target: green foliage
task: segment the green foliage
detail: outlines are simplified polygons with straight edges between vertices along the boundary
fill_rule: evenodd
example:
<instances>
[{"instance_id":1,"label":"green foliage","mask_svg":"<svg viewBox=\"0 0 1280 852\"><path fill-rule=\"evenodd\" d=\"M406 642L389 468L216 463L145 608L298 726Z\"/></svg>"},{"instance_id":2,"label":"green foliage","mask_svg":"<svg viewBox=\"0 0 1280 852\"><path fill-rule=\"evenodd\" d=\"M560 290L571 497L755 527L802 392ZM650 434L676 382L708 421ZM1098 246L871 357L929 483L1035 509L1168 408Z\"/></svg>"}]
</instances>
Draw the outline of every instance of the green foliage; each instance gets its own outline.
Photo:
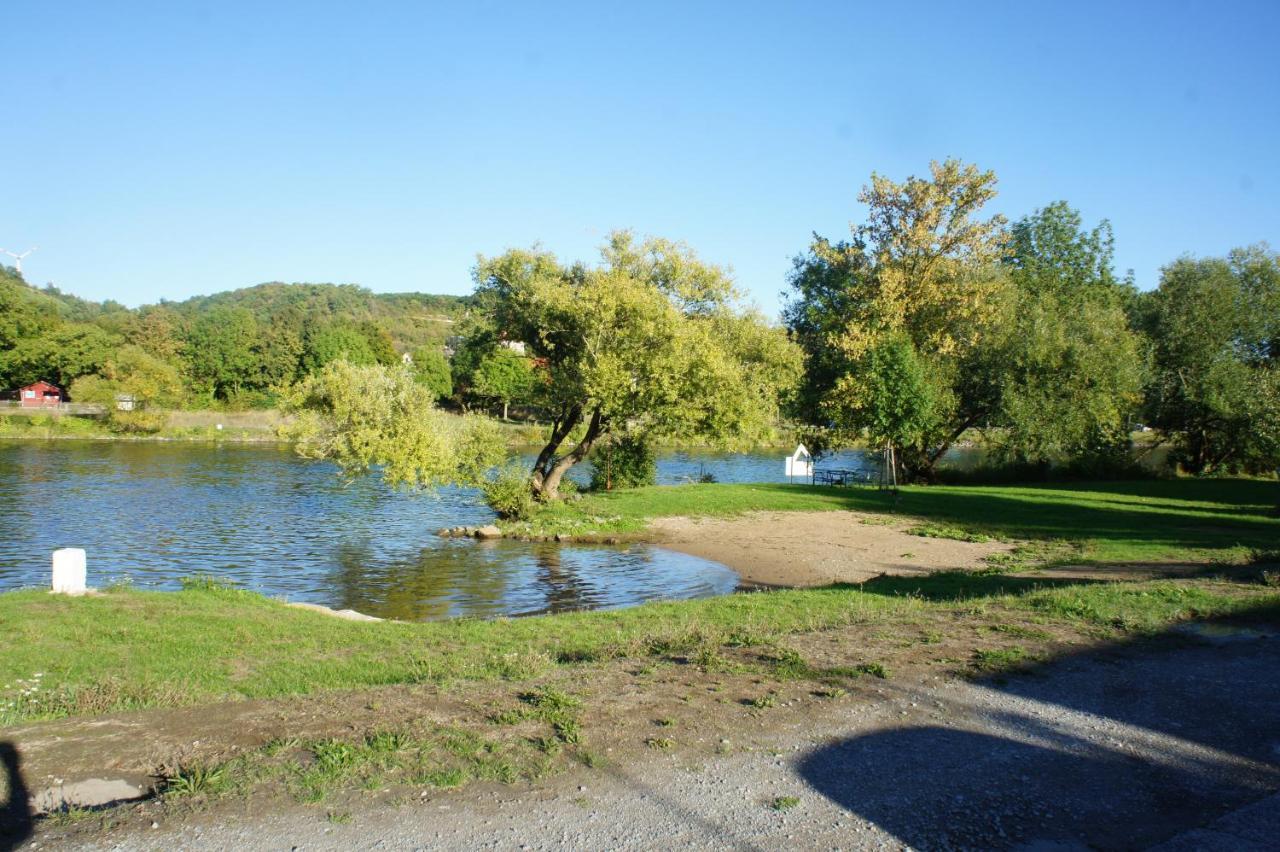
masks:
<instances>
[{"instance_id":1,"label":"green foliage","mask_svg":"<svg viewBox=\"0 0 1280 852\"><path fill-rule=\"evenodd\" d=\"M525 343L530 355L546 365L547 381L544 400L553 420L552 436L534 464L533 484L545 497L555 498L565 471L587 457L596 442L622 428L634 428L656 438L701 436L723 445L749 443L771 429L778 413L778 396L794 380L800 364L784 336L757 315L737 308L731 281L722 269L702 262L687 246L656 238L637 243L628 232L616 232L603 248L600 267L563 266L547 252L512 250L496 258L482 259L476 271L476 302L492 314L495 338ZM564 442L579 428L585 428L572 450L560 452Z\"/></svg>"},{"instance_id":2,"label":"green foliage","mask_svg":"<svg viewBox=\"0 0 1280 852\"><path fill-rule=\"evenodd\" d=\"M445 400L453 394L453 384L450 363L439 347L424 347L412 353L412 369L416 380L428 388L437 400Z\"/></svg>"},{"instance_id":3,"label":"green foliage","mask_svg":"<svg viewBox=\"0 0 1280 852\"><path fill-rule=\"evenodd\" d=\"M1280 256L1263 245L1233 251L1227 259L1181 259L1164 268L1159 289L1149 299L1148 328L1154 344L1155 373L1149 404L1153 424L1175 437L1178 461L1191 472L1234 471L1264 472L1280 467Z\"/></svg>"},{"instance_id":4,"label":"green foliage","mask_svg":"<svg viewBox=\"0 0 1280 852\"><path fill-rule=\"evenodd\" d=\"M482 400L495 402L502 407L504 420L509 405L526 401L531 398L537 385L535 371L531 360L504 347L497 347L481 357L471 377L470 390L471 395Z\"/></svg>"},{"instance_id":5,"label":"green foliage","mask_svg":"<svg viewBox=\"0 0 1280 852\"><path fill-rule=\"evenodd\" d=\"M307 337L302 360L302 366L304 374L316 372L331 363L340 360L356 365L369 365L379 362L365 334L356 328L342 324L334 324L317 329Z\"/></svg>"},{"instance_id":6,"label":"green foliage","mask_svg":"<svg viewBox=\"0 0 1280 852\"><path fill-rule=\"evenodd\" d=\"M284 411L295 418L284 433L296 442L297 452L306 457L333 460L348 477L377 469L383 480L393 485L424 487L453 483L478 483L485 471L500 461L505 454L505 446L495 426L479 418L453 418L436 409L431 391L415 381L408 369L378 365L358 366L339 360L330 363L289 390L282 399Z\"/></svg>"},{"instance_id":7,"label":"green foliage","mask_svg":"<svg viewBox=\"0 0 1280 852\"><path fill-rule=\"evenodd\" d=\"M890 445L897 447L920 445L937 427L936 404L936 390L930 383L923 364L910 340L903 334L885 336L871 348L861 360L861 370L864 376L864 394L850 405L849 413L854 419L850 425L860 429L875 446Z\"/></svg>"},{"instance_id":8,"label":"green foliage","mask_svg":"<svg viewBox=\"0 0 1280 852\"><path fill-rule=\"evenodd\" d=\"M988 382L998 400L989 418L998 428L988 434L1002 457L1016 462L1045 462L1065 458L1092 466L1126 467L1130 423L1141 402L1145 363L1140 338L1130 329L1124 305L1129 293L1113 277L1111 228L1105 220L1091 232L1082 231L1080 215L1064 202L1056 202L1013 225L1007 262L1016 290L1001 321L1004 338L987 352L977 369L990 377Z\"/></svg>"},{"instance_id":9,"label":"green foliage","mask_svg":"<svg viewBox=\"0 0 1280 852\"><path fill-rule=\"evenodd\" d=\"M493 476L482 483L481 488L486 502L501 518L515 520L524 520L531 516L536 506L529 480L527 469L520 465L512 463L501 468Z\"/></svg>"},{"instance_id":10,"label":"green foliage","mask_svg":"<svg viewBox=\"0 0 1280 852\"><path fill-rule=\"evenodd\" d=\"M860 440L896 446L907 473L932 478L932 468L952 443L969 429L983 428L1001 457L1016 464L1074 460L1093 470L1125 466L1129 424L1140 403L1145 363L1140 338L1130 329L1125 307L1134 297L1113 276L1110 227L1106 222L1086 233L1076 212L1060 201L1017 222L1006 235L1000 218L977 220L982 205L994 195L994 176L950 161L933 167L932 180L910 179L900 186L876 177L862 198L871 206L868 223L855 229L851 242L835 244L817 237L806 256L797 259L791 281L796 294L784 313L791 332L806 352L807 372L795 413L817 430L809 442L819 449Z\"/></svg>"},{"instance_id":11,"label":"green foliage","mask_svg":"<svg viewBox=\"0 0 1280 852\"><path fill-rule=\"evenodd\" d=\"M657 484L657 466L656 455L650 442L643 436L625 432L598 448L592 453L593 469L590 487L594 491L610 490L617 488L635 488Z\"/></svg>"},{"instance_id":12,"label":"green foliage","mask_svg":"<svg viewBox=\"0 0 1280 852\"><path fill-rule=\"evenodd\" d=\"M261 382L255 350L259 340L259 328L253 314L246 309L218 306L200 316L193 324L187 338L184 353L194 388L211 398L224 400L231 394L247 386L251 387Z\"/></svg>"},{"instance_id":13,"label":"green foliage","mask_svg":"<svg viewBox=\"0 0 1280 852\"><path fill-rule=\"evenodd\" d=\"M984 205L995 196L995 175L954 160L931 164L930 178L910 177L900 185L876 174L858 198L869 207L867 222L852 229L851 241L834 244L816 235L808 254L796 260L790 282L797 293L784 314L794 337L804 348L809 371L795 413L818 431L809 440L818 449L866 440L890 442L907 439L895 448L908 475L926 475L954 440L989 413L992 394L968 367L989 340L1011 285L996 265L1003 251L1003 217L981 218Z\"/></svg>"}]
</instances>

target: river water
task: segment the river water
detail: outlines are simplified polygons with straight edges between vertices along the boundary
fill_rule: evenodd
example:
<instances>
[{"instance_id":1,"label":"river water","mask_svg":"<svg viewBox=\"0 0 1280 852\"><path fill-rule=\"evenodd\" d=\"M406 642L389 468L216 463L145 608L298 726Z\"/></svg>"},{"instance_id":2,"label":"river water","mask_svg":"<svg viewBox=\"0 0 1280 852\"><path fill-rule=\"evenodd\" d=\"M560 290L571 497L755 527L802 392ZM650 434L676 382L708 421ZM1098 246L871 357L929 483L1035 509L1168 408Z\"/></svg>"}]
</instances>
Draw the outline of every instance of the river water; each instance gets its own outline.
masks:
<instances>
[{"instance_id":1,"label":"river water","mask_svg":"<svg viewBox=\"0 0 1280 852\"><path fill-rule=\"evenodd\" d=\"M0 443L0 590L48 584L50 552L61 546L87 549L91 587L126 581L140 588L174 589L182 577L208 573L265 594L410 620L516 615L625 606L651 600L696 598L732 592L738 583L734 572L716 563L646 545L616 546L565 545L440 539L433 533L442 526L487 524L494 517L472 489L447 489L434 493L395 492L371 476L344 484L330 464L299 459L289 448L277 445L54 441ZM666 484L694 481L706 472L721 482L784 482L784 452L763 453L668 452L659 458L659 481ZM835 467L864 467L862 454L848 453L826 462ZM580 466L571 476L585 483L590 467Z\"/></svg>"}]
</instances>

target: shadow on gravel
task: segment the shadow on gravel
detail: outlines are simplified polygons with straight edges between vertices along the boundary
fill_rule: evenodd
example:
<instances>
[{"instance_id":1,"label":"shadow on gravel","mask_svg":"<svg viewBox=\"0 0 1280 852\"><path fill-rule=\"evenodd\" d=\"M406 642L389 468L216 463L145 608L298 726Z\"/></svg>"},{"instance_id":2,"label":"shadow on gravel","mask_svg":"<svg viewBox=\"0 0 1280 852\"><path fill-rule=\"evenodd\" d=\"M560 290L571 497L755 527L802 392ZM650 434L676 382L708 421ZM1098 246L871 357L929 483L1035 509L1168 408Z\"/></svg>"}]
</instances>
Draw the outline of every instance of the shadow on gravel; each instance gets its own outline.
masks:
<instances>
[{"instance_id":1,"label":"shadow on gravel","mask_svg":"<svg viewBox=\"0 0 1280 852\"><path fill-rule=\"evenodd\" d=\"M1248 616L1185 625L1154 642L1121 643L1101 651L1065 656L1022 671L907 698L932 711L926 723L876 732L836 743L810 754L798 767L803 778L821 794L916 848L1007 848L1029 844L1110 849L1143 848L1204 824L1280 789L1280 634L1271 611L1257 614L1269 624L1262 629L1250 628Z\"/></svg>"},{"instance_id":2,"label":"shadow on gravel","mask_svg":"<svg viewBox=\"0 0 1280 852\"><path fill-rule=\"evenodd\" d=\"M3 768L5 797L0 806L0 852L7 852L20 846L32 833L33 823L29 802L29 795L21 774L20 758L14 746L8 742L0 742L0 764Z\"/></svg>"}]
</instances>

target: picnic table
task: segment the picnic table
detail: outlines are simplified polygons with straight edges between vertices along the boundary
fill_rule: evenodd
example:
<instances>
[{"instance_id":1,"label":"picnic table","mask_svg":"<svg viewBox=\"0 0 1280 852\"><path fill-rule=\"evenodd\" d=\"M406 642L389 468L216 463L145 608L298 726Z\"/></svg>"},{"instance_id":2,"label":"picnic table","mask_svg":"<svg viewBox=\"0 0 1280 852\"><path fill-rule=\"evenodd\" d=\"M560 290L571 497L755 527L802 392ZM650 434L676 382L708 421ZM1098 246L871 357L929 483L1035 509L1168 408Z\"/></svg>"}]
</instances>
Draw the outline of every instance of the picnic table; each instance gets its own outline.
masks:
<instances>
[{"instance_id":1,"label":"picnic table","mask_svg":"<svg viewBox=\"0 0 1280 852\"><path fill-rule=\"evenodd\" d=\"M865 470L829 468L813 470L813 483L837 486L856 485L868 485L876 481L877 474L873 471Z\"/></svg>"}]
</instances>

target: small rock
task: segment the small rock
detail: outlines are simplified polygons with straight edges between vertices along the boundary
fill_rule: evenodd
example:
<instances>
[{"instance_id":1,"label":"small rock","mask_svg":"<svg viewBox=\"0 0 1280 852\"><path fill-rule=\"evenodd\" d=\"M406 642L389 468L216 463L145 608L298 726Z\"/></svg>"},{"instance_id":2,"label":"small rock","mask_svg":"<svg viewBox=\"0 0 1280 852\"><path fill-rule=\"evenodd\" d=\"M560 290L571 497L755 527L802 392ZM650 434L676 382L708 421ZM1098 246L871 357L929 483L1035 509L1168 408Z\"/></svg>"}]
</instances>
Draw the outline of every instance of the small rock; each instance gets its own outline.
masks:
<instances>
[{"instance_id":1,"label":"small rock","mask_svg":"<svg viewBox=\"0 0 1280 852\"><path fill-rule=\"evenodd\" d=\"M500 538L502 534L498 527L494 525L487 525L475 529L474 536L480 539L489 539Z\"/></svg>"}]
</instances>

